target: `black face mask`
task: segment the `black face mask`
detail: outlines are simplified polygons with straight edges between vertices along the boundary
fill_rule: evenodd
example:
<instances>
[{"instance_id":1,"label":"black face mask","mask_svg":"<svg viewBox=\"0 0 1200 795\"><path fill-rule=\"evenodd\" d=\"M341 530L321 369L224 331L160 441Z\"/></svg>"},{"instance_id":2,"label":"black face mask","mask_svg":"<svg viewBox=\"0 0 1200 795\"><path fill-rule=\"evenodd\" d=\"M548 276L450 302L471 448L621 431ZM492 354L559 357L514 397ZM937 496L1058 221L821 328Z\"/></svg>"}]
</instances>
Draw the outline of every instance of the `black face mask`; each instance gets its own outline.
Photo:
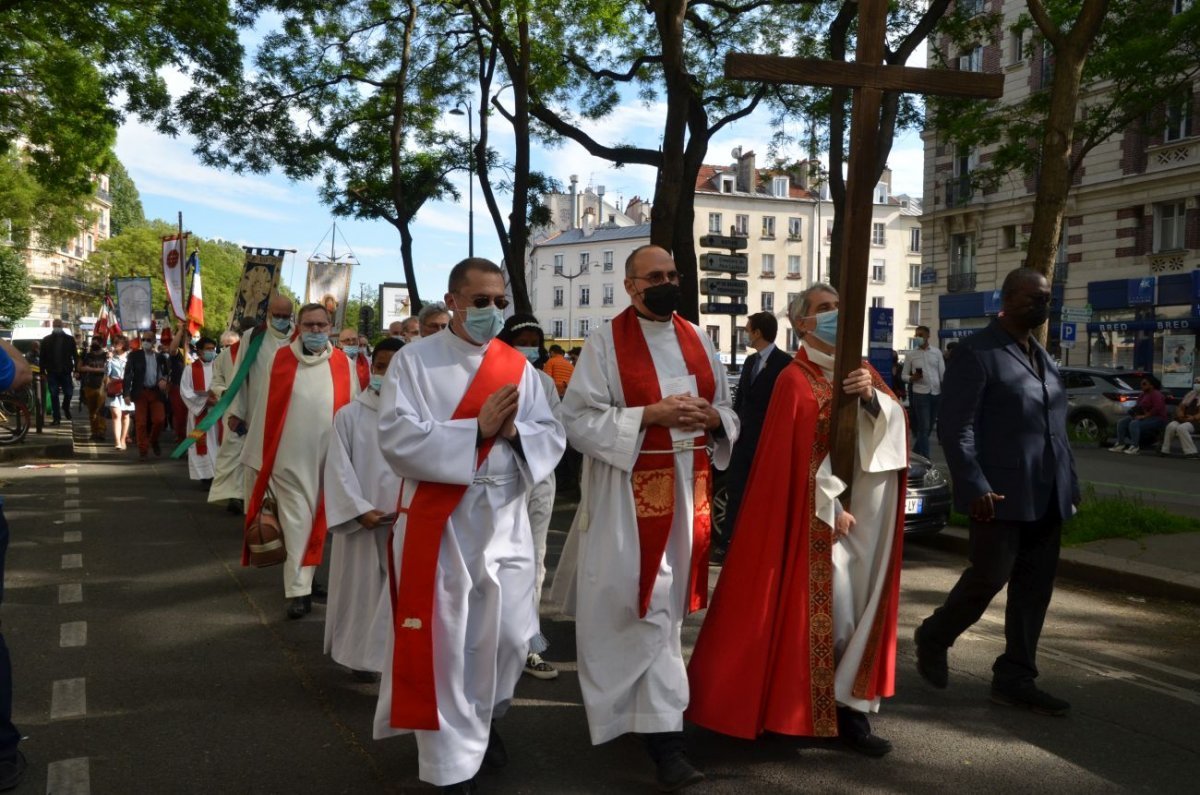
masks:
<instances>
[{"instance_id":1,"label":"black face mask","mask_svg":"<svg viewBox=\"0 0 1200 795\"><path fill-rule=\"evenodd\" d=\"M657 317L668 316L677 310L680 300L680 289L679 285L668 282L648 288L642 292L642 299L647 309Z\"/></svg>"},{"instance_id":2,"label":"black face mask","mask_svg":"<svg viewBox=\"0 0 1200 795\"><path fill-rule=\"evenodd\" d=\"M102 347L100 343L92 343L90 347L91 351L98 352Z\"/></svg>"},{"instance_id":3,"label":"black face mask","mask_svg":"<svg viewBox=\"0 0 1200 795\"><path fill-rule=\"evenodd\" d=\"M1048 320L1050 312L1048 304L1035 304L1024 314L1029 328L1036 328L1042 325Z\"/></svg>"}]
</instances>

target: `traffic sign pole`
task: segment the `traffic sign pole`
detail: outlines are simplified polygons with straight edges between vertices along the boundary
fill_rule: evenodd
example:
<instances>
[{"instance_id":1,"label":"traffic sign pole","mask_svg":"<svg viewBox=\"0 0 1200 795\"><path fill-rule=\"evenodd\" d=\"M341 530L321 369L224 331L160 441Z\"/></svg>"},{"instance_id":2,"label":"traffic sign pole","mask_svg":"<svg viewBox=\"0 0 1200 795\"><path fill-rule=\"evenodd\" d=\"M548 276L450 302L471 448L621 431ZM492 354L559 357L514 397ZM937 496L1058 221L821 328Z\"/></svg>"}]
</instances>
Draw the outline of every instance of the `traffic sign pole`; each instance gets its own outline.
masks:
<instances>
[{"instance_id":1,"label":"traffic sign pole","mask_svg":"<svg viewBox=\"0 0 1200 795\"><path fill-rule=\"evenodd\" d=\"M731 370L737 365L738 316L747 314L748 308L747 303L737 300L748 296L748 284L735 278L739 274L748 274L748 256L736 253L748 247L748 240L743 236L736 235L736 228L730 236L708 235L700 237L699 242L702 247L729 249L730 254L705 253L700 262L700 271L728 274L730 278L702 278L700 285L701 291L709 300L701 304L700 310L702 314L729 314L731 322ZM734 299L729 302L721 302L714 300L719 297Z\"/></svg>"}]
</instances>

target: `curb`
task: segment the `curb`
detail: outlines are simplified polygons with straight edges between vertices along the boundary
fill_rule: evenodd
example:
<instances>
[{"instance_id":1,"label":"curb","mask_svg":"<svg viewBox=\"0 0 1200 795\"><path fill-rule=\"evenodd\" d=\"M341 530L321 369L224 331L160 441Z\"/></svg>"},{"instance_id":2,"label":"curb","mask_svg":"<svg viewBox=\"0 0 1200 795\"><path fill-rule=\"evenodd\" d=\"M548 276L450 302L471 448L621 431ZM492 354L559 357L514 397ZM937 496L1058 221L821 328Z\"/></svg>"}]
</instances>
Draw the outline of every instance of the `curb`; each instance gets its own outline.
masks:
<instances>
[{"instance_id":1,"label":"curb","mask_svg":"<svg viewBox=\"0 0 1200 795\"><path fill-rule=\"evenodd\" d=\"M1134 561L1074 548L1064 548L1061 552L1057 576L1076 582L1103 589L1116 589L1153 598L1200 602L1200 573L1185 572L1161 566ZM966 529L948 526L941 533L923 538L922 543L932 547L966 556L968 552L968 538Z\"/></svg>"},{"instance_id":2,"label":"curb","mask_svg":"<svg viewBox=\"0 0 1200 795\"><path fill-rule=\"evenodd\" d=\"M47 424L43 433L39 434L31 429L22 441L16 444L0 446L0 463L20 461L42 458L71 458L75 457L74 418L68 425L56 427Z\"/></svg>"}]
</instances>

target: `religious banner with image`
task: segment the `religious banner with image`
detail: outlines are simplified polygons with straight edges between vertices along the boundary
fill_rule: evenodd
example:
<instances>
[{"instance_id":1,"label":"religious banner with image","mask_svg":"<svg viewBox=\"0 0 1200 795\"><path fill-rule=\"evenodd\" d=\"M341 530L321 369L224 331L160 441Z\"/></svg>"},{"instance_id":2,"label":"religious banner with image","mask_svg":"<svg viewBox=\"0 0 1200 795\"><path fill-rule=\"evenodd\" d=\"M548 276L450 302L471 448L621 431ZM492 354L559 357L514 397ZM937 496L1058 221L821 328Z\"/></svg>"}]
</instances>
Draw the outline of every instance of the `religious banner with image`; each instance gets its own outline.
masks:
<instances>
[{"instance_id":1,"label":"religious banner with image","mask_svg":"<svg viewBox=\"0 0 1200 795\"><path fill-rule=\"evenodd\" d=\"M135 278L118 278L114 280L117 308L121 328L131 332L150 329L152 325L153 305L151 279L147 277L137 277Z\"/></svg>"},{"instance_id":2,"label":"religious banner with image","mask_svg":"<svg viewBox=\"0 0 1200 795\"><path fill-rule=\"evenodd\" d=\"M245 263L230 320L231 327L246 317L253 317L258 325L265 324L271 295L276 291L281 276L284 250L244 247Z\"/></svg>"},{"instance_id":3,"label":"religious banner with image","mask_svg":"<svg viewBox=\"0 0 1200 795\"><path fill-rule=\"evenodd\" d=\"M162 265L164 281L169 302L172 311L178 319L186 319L184 284L184 275L188 234L166 236L162 238Z\"/></svg>"},{"instance_id":4,"label":"religious banner with image","mask_svg":"<svg viewBox=\"0 0 1200 795\"><path fill-rule=\"evenodd\" d=\"M318 303L324 305L329 312L335 329L343 329L345 306L349 298L352 272L352 265L345 262L336 262L325 259L309 259L305 298L305 303Z\"/></svg>"},{"instance_id":5,"label":"religious banner with image","mask_svg":"<svg viewBox=\"0 0 1200 795\"><path fill-rule=\"evenodd\" d=\"M1181 388L1188 389L1192 388L1195 351L1195 334L1184 335L1163 335L1162 386L1166 388Z\"/></svg>"}]
</instances>

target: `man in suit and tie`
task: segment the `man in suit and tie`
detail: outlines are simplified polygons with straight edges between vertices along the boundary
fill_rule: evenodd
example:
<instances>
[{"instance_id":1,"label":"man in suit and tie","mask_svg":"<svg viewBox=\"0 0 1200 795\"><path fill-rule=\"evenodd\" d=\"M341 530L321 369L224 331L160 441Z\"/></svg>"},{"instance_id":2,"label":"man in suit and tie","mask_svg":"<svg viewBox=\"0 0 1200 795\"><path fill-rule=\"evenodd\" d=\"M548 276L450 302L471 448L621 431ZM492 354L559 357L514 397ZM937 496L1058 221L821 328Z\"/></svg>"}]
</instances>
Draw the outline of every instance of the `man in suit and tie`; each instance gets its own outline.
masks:
<instances>
[{"instance_id":1,"label":"man in suit and tie","mask_svg":"<svg viewBox=\"0 0 1200 795\"><path fill-rule=\"evenodd\" d=\"M157 457L161 455L159 439L166 417L166 392L171 374L168 357L156 351L156 341L152 331L142 331L140 349L129 354L124 380L124 399L135 407L134 416L137 442L141 459L145 460L151 447Z\"/></svg>"},{"instance_id":2,"label":"man in suit and tie","mask_svg":"<svg viewBox=\"0 0 1200 795\"><path fill-rule=\"evenodd\" d=\"M1073 515L1081 497L1073 457L1066 435L1067 399L1063 379L1043 347L1031 335L1048 320L1051 289L1045 276L1033 269L1020 268L1008 273L1002 288L1002 314L986 328L961 342L947 370L937 431L952 475L956 509L969 515L969 566L948 596L946 602L919 626L915 633L918 673L937 689L948 686L947 651L959 636L979 619L996 593L1008 584L1005 630L1006 648L993 665L991 701L1049 715L1066 715L1070 704L1037 688L1036 649L1053 588L1060 547L1062 522Z\"/></svg>"},{"instance_id":3,"label":"man in suit and tie","mask_svg":"<svg viewBox=\"0 0 1200 795\"><path fill-rule=\"evenodd\" d=\"M739 418L742 430L733 449L726 482L727 506L720 537L714 541L712 557L717 562L722 561L731 541L741 501L750 472L759 438L777 377L791 361L791 357L776 347L774 343L778 330L778 320L769 312L759 312L748 317L745 328L749 344L755 351L744 362L733 407Z\"/></svg>"}]
</instances>

